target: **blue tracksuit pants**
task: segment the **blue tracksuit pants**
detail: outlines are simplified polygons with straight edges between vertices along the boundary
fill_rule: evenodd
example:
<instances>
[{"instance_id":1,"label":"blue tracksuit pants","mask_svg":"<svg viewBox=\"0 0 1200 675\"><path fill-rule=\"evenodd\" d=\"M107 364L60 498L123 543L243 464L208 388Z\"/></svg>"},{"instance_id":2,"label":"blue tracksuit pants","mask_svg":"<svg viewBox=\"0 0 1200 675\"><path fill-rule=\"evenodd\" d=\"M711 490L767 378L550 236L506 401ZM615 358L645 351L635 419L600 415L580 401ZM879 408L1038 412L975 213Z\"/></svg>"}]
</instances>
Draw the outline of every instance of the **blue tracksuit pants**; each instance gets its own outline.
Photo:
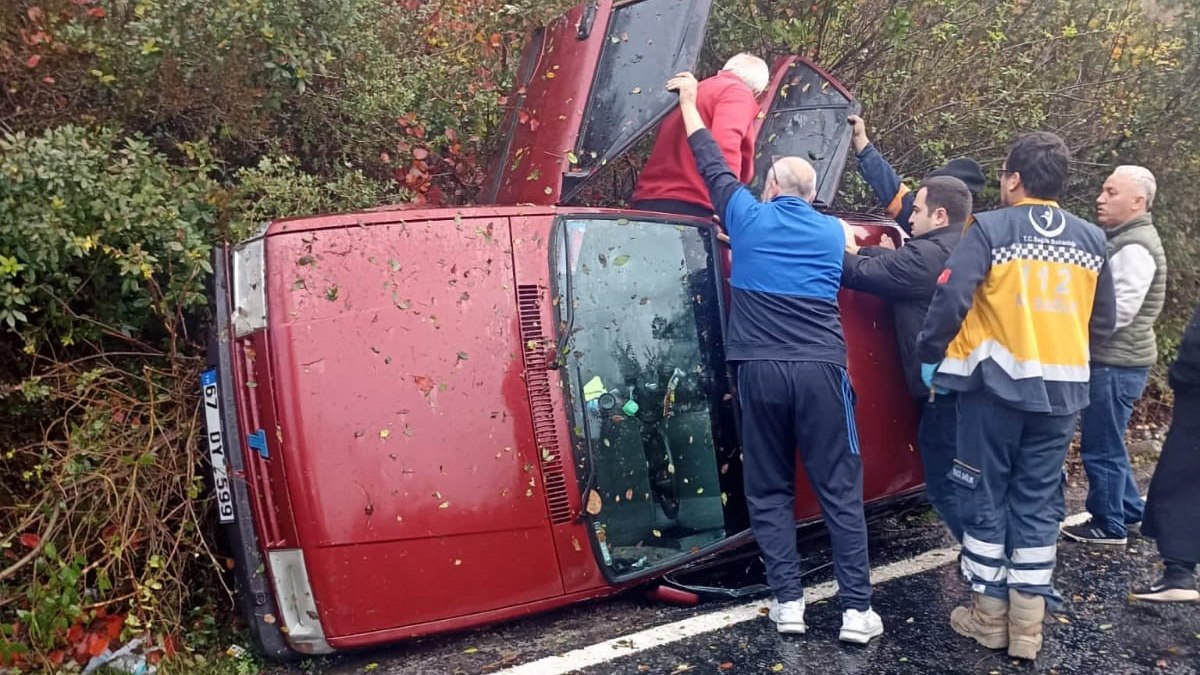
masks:
<instances>
[{"instance_id":1,"label":"blue tracksuit pants","mask_svg":"<svg viewBox=\"0 0 1200 675\"><path fill-rule=\"evenodd\" d=\"M1076 414L1053 415L1016 410L984 390L959 393L957 455L951 474L960 494L959 515L964 528L962 568L974 591L1007 600L1009 588L1048 597L1053 603L1059 598L1052 584L1060 525L1065 515L1063 466L1075 425Z\"/></svg>"},{"instance_id":2,"label":"blue tracksuit pants","mask_svg":"<svg viewBox=\"0 0 1200 675\"><path fill-rule=\"evenodd\" d=\"M794 499L795 495L797 448L809 481L818 497L821 512L830 533L842 609L867 610L871 598L867 537L863 505L862 467L853 412L854 395L845 368L824 362L748 361L739 363L737 374L739 404L741 409L744 480L752 529L764 558L769 584L780 603L803 597L802 572L797 546Z\"/></svg>"}]
</instances>

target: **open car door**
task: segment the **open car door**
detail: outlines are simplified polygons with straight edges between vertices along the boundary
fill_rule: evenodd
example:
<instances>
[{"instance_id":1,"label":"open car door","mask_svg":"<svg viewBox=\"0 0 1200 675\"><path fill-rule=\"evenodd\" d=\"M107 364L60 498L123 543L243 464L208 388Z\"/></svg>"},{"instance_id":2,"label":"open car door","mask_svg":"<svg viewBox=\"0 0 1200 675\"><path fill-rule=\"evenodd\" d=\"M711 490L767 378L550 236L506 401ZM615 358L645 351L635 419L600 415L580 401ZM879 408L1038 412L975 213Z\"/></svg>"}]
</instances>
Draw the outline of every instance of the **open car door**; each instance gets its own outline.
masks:
<instances>
[{"instance_id":1,"label":"open car door","mask_svg":"<svg viewBox=\"0 0 1200 675\"><path fill-rule=\"evenodd\" d=\"M760 99L767 102L764 118L756 141L754 190L758 191L774 159L785 156L797 156L810 162L815 169L817 186L815 205L829 207L836 196L845 167L852 134L846 117L860 113L861 106L841 83L810 61L802 57L792 56L777 60L772 70L772 82Z\"/></svg>"},{"instance_id":2,"label":"open car door","mask_svg":"<svg viewBox=\"0 0 1200 675\"><path fill-rule=\"evenodd\" d=\"M503 127L505 142L479 200L484 203L549 205L568 201L592 175L650 131L677 103L677 96L665 89L665 82L677 72L694 69L704 39L711 0L636 0L629 2L594 0L578 6L534 34L523 55L515 101Z\"/></svg>"}]
</instances>

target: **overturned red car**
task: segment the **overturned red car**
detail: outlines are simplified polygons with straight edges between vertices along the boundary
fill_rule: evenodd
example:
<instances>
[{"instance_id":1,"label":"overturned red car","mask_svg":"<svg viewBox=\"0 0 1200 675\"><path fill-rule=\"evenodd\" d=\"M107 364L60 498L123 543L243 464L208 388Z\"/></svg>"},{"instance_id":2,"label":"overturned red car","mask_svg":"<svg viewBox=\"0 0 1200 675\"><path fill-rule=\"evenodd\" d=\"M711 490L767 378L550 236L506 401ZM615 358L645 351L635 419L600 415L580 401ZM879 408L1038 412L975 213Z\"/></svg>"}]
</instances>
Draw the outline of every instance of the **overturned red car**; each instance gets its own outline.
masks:
<instances>
[{"instance_id":1,"label":"overturned red car","mask_svg":"<svg viewBox=\"0 0 1200 675\"><path fill-rule=\"evenodd\" d=\"M738 421L722 347L729 256L709 222L665 214L573 206L600 169L647 136L676 102L661 86L672 73L694 68L707 20L709 0L600 1L579 6L530 38L500 157L477 206L457 208L388 207L360 213L295 218L271 223L257 237L216 251L214 338L202 388L219 519L235 553L239 591L261 649L272 656L325 653L485 624L614 594L750 541L742 490ZM868 503L911 494L922 487L915 443L916 410L903 383L889 309L877 298L843 291L840 302L854 384ZM851 140L845 118L858 107L848 90L803 58L776 61L757 140L757 175L764 175L773 155L807 157L817 168L819 205L833 201ZM819 520L818 506L801 473L796 523ZM878 239L894 227L868 217L840 214Z\"/></svg>"}]
</instances>

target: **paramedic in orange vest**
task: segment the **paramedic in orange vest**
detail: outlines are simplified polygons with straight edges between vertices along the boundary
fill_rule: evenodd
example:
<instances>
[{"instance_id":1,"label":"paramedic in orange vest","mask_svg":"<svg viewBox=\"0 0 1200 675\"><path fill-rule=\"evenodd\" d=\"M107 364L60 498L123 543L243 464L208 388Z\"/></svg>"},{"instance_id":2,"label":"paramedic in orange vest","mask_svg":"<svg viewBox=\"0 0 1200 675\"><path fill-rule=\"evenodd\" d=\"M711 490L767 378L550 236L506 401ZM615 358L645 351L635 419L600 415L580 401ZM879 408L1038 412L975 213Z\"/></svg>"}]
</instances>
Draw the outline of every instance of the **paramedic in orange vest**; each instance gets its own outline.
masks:
<instances>
[{"instance_id":1,"label":"paramedic in orange vest","mask_svg":"<svg viewBox=\"0 0 1200 675\"><path fill-rule=\"evenodd\" d=\"M1065 513L1062 470L1078 412L1089 403L1089 349L1112 333L1115 325L1115 298L1103 230L1063 210L1056 201L1066 182L1071 155L1061 138L1049 132L1032 132L1013 141L1000 174L1001 209L978 214L947 262L917 343L925 383L958 393L957 457L949 475L959 491L959 513L964 529L961 567L973 590L971 606L955 608L949 619L953 630L989 648L1006 648L1011 657L1033 660L1041 648L1045 603L1061 601L1052 584L1059 527Z\"/></svg>"},{"instance_id":2,"label":"paramedic in orange vest","mask_svg":"<svg viewBox=\"0 0 1200 675\"><path fill-rule=\"evenodd\" d=\"M756 98L769 84L770 71L763 59L742 52L729 59L721 71L698 84L697 105L701 118L710 131L726 162L741 183L749 184L754 172L755 122L761 111ZM709 218L715 214L705 182L698 171L686 136L682 114L676 107L663 121L651 154L638 178L632 197L632 208Z\"/></svg>"}]
</instances>

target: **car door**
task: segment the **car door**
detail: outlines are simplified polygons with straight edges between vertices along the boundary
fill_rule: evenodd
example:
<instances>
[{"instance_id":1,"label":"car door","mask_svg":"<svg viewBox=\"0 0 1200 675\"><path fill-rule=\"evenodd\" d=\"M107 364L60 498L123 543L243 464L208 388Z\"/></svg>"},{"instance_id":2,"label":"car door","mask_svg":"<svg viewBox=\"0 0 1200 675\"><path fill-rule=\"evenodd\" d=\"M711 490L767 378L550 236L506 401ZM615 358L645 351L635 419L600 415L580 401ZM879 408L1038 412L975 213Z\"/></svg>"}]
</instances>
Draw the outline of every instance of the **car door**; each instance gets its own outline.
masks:
<instances>
[{"instance_id":1,"label":"car door","mask_svg":"<svg viewBox=\"0 0 1200 675\"><path fill-rule=\"evenodd\" d=\"M836 196L845 167L851 140L851 131L846 117L860 113L861 105L842 84L811 61L802 57L790 56L775 61L771 84L761 97L766 109L756 141L754 190L758 191L775 157L796 156L809 161L816 171L817 191L814 203L819 207L829 207Z\"/></svg>"},{"instance_id":2,"label":"car door","mask_svg":"<svg viewBox=\"0 0 1200 675\"><path fill-rule=\"evenodd\" d=\"M590 177L652 130L676 104L677 96L663 88L668 78L678 72L695 68L705 35L711 0L639 0L615 3L610 0L593 1L577 6L533 35L526 47L511 110L502 128L504 143L491 172L491 180L480 193L481 203L551 205L568 201Z\"/></svg>"}]
</instances>

